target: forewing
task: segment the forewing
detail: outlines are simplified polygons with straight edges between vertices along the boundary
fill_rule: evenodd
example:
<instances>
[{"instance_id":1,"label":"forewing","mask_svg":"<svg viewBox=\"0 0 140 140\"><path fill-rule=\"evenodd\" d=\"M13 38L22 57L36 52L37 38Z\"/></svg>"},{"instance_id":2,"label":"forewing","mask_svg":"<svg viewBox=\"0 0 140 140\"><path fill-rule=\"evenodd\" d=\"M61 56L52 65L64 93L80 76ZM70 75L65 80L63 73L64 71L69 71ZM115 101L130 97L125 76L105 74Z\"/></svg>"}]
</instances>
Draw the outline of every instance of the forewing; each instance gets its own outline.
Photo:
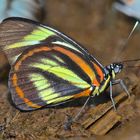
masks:
<instances>
[{"instance_id":1,"label":"forewing","mask_svg":"<svg viewBox=\"0 0 140 140\"><path fill-rule=\"evenodd\" d=\"M48 26L38 23L34 21L22 18L9 18L5 20L0 24L0 45L7 55L10 64L14 63L24 50L25 50L32 47L44 44L45 45L47 45L51 43L57 45L61 45L66 47L72 49L78 53L79 53L85 56L87 60L88 59L89 59L93 62L97 63L101 67L103 68L101 64L92 56L90 55L86 49L70 38L62 33Z\"/></svg>"},{"instance_id":2,"label":"forewing","mask_svg":"<svg viewBox=\"0 0 140 140\"><path fill-rule=\"evenodd\" d=\"M10 64L14 63L19 55L25 50L28 48L29 48L34 45L40 44L42 43L41 41L46 39L52 36L55 36L55 33L48 30L46 31L44 27L43 27L39 24L35 24L35 22L29 20L25 20L21 18L10 18L8 19L3 21L0 25L0 45L2 49L7 54Z\"/></svg>"},{"instance_id":3,"label":"forewing","mask_svg":"<svg viewBox=\"0 0 140 140\"><path fill-rule=\"evenodd\" d=\"M73 50L57 45L51 46L42 46L24 51L22 55L18 59L13 66L10 72L9 79L9 86L14 104L21 110L34 110L46 106L53 105L67 101L71 99L82 97L90 95L94 87L92 84L93 81L96 81L96 76L93 69L92 70L92 65L90 61L89 61L84 57L80 54Z\"/></svg>"}]
</instances>

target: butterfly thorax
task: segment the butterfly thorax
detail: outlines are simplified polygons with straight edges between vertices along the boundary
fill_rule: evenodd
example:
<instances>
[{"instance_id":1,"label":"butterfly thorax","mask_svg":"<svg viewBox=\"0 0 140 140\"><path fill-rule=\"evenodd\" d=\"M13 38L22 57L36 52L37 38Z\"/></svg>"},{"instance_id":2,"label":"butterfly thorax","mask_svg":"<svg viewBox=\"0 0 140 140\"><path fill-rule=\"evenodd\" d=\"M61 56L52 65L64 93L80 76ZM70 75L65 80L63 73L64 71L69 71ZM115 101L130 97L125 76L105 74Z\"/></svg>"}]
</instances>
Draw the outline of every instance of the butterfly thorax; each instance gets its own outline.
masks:
<instances>
[{"instance_id":1,"label":"butterfly thorax","mask_svg":"<svg viewBox=\"0 0 140 140\"><path fill-rule=\"evenodd\" d=\"M94 96L96 93L98 95L104 91L109 85L110 81L111 81L115 80L116 74L121 72L122 68L123 68L123 64L119 63L113 63L104 67L104 73L105 71L104 75L104 79L98 88L97 86L96 89L97 87L96 91L93 92Z\"/></svg>"}]
</instances>

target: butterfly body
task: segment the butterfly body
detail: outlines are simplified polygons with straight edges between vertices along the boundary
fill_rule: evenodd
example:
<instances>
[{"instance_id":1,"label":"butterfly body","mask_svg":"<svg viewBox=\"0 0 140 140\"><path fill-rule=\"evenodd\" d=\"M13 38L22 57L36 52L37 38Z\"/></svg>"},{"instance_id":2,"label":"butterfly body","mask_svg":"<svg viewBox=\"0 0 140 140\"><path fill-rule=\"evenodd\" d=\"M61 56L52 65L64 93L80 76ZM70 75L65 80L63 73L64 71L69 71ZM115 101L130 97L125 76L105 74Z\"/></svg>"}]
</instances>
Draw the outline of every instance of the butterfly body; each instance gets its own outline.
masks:
<instances>
[{"instance_id":1,"label":"butterfly body","mask_svg":"<svg viewBox=\"0 0 140 140\"><path fill-rule=\"evenodd\" d=\"M93 96L98 95L104 91L115 78L115 75L120 72L122 68L122 64L116 63L110 65L105 67L100 64L93 56L89 54L87 50L67 36L47 26L28 20L21 18L9 18L1 23L0 28L0 45L6 54L11 65L11 69L9 75L9 87L11 94L12 100L16 107L22 110L26 111L35 110L46 106L56 105L70 100L77 99L82 97Z\"/></svg>"}]
</instances>

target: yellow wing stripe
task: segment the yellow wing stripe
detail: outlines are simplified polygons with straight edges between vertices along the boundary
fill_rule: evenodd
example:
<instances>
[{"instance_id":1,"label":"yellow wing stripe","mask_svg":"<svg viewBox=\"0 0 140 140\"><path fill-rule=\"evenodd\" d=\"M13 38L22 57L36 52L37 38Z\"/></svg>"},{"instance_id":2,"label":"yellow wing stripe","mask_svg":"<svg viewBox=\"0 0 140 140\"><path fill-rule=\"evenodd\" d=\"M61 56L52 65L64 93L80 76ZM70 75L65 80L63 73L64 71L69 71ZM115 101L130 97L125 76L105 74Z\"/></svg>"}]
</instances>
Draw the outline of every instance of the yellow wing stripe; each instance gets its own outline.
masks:
<instances>
[{"instance_id":1,"label":"yellow wing stripe","mask_svg":"<svg viewBox=\"0 0 140 140\"><path fill-rule=\"evenodd\" d=\"M37 80L37 76L39 79L43 79L40 81L33 82L33 84L38 91L40 93L38 94L41 99L45 101L51 99L55 97L57 97L57 95L52 93L56 92L52 89L54 88L48 88L50 87L50 83L49 82L45 77L40 74L36 74L38 73L34 74L31 74L30 77L31 82L32 81Z\"/></svg>"},{"instance_id":2,"label":"yellow wing stripe","mask_svg":"<svg viewBox=\"0 0 140 140\"><path fill-rule=\"evenodd\" d=\"M39 63L42 63L46 65L55 66L59 66L57 65L59 64L54 61L44 58L43 58L39 60Z\"/></svg>"},{"instance_id":3,"label":"yellow wing stripe","mask_svg":"<svg viewBox=\"0 0 140 140\"><path fill-rule=\"evenodd\" d=\"M70 70L64 67L60 66L53 66L53 67L49 65L46 65L38 63L34 63L29 65L32 67L37 68L38 68L44 71L46 71L52 73L57 76L61 78L70 82L70 83L75 85L81 88L87 88L91 86L86 82L84 81L73 72Z\"/></svg>"},{"instance_id":4,"label":"yellow wing stripe","mask_svg":"<svg viewBox=\"0 0 140 140\"><path fill-rule=\"evenodd\" d=\"M32 73L34 74L30 74L29 77L32 83L33 80L33 84L37 89L38 91L49 88L50 84L45 77L40 74L36 73ZM40 79L41 79L41 80L40 81Z\"/></svg>"},{"instance_id":5,"label":"yellow wing stripe","mask_svg":"<svg viewBox=\"0 0 140 140\"><path fill-rule=\"evenodd\" d=\"M40 41L45 39L49 37L50 36L55 35L55 33L46 29L45 29L42 27L38 27L38 28L34 30L28 35L27 35L17 42L13 44L7 46L3 49L6 50L11 49L18 48L31 45L39 44Z\"/></svg>"},{"instance_id":6,"label":"yellow wing stripe","mask_svg":"<svg viewBox=\"0 0 140 140\"><path fill-rule=\"evenodd\" d=\"M81 58L72 52L61 47L56 46L55 48L54 46L54 49L64 54L68 54L66 55L69 56L76 64L77 62L77 66L78 64L82 70L90 77L91 81L95 81L97 83L99 82L97 80L94 72L91 68L86 62L81 59L83 58Z\"/></svg>"},{"instance_id":7,"label":"yellow wing stripe","mask_svg":"<svg viewBox=\"0 0 140 140\"><path fill-rule=\"evenodd\" d=\"M65 97L61 97L53 99L52 99L49 101L47 101L47 104L56 103L60 103L60 102L68 100L72 98L74 96L63 96Z\"/></svg>"},{"instance_id":8,"label":"yellow wing stripe","mask_svg":"<svg viewBox=\"0 0 140 140\"><path fill-rule=\"evenodd\" d=\"M23 38L23 40L28 40L26 41L31 40L36 40L40 41L45 39L49 37L49 36L56 35L55 33L49 30L45 29L42 27L38 27L38 28L34 30L28 35Z\"/></svg>"},{"instance_id":9,"label":"yellow wing stripe","mask_svg":"<svg viewBox=\"0 0 140 140\"><path fill-rule=\"evenodd\" d=\"M52 57L56 58L57 61L61 63L65 63L61 58L55 55Z\"/></svg>"},{"instance_id":10,"label":"yellow wing stripe","mask_svg":"<svg viewBox=\"0 0 140 140\"><path fill-rule=\"evenodd\" d=\"M25 46L27 46L37 44L40 42L36 40L32 41L21 40L21 41L15 43L10 45L8 45L3 49L6 50L18 48Z\"/></svg>"},{"instance_id":11,"label":"yellow wing stripe","mask_svg":"<svg viewBox=\"0 0 140 140\"><path fill-rule=\"evenodd\" d=\"M42 81L33 82L34 86L35 86L39 93L40 94L38 94L40 98L48 104L53 103L51 102L55 102L59 101L58 102L62 100L68 99L70 97L68 96L63 98L59 97L59 94L55 93L56 92L52 89L54 88L49 88L50 84L47 80L46 78L39 74L32 74L31 73L30 78L32 81L37 80L37 76L39 79L42 79ZM41 90L43 91L38 91ZM60 98L57 98L58 97Z\"/></svg>"}]
</instances>

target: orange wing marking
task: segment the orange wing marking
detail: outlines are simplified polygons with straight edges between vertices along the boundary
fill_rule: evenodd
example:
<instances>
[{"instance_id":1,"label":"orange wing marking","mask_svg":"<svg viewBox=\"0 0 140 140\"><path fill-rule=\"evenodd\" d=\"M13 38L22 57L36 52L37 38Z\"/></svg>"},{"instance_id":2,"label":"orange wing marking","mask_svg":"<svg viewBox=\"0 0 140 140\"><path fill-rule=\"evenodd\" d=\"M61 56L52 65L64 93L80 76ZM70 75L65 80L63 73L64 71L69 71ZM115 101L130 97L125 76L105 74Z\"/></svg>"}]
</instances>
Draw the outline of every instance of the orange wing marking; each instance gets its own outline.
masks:
<instances>
[{"instance_id":1,"label":"orange wing marking","mask_svg":"<svg viewBox=\"0 0 140 140\"><path fill-rule=\"evenodd\" d=\"M100 82L102 82L104 78L104 75L100 67L95 63L93 63L94 66L97 72L100 77Z\"/></svg>"},{"instance_id":2,"label":"orange wing marking","mask_svg":"<svg viewBox=\"0 0 140 140\"><path fill-rule=\"evenodd\" d=\"M94 72L88 64L78 56L72 52L63 48L57 46L55 47L54 48L54 49L64 54L65 54L71 58L74 62L78 64L83 71L90 77L91 81L94 81L94 83L97 87L99 84L97 80Z\"/></svg>"},{"instance_id":3,"label":"orange wing marking","mask_svg":"<svg viewBox=\"0 0 140 140\"><path fill-rule=\"evenodd\" d=\"M89 89L91 88L87 89L83 91L78 94L74 95L74 98L77 98L90 96L91 90Z\"/></svg>"},{"instance_id":4,"label":"orange wing marking","mask_svg":"<svg viewBox=\"0 0 140 140\"><path fill-rule=\"evenodd\" d=\"M27 98L24 97L25 94L24 93L20 87L18 85L18 78L16 74L13 74L12 81L13 81L13 85L17 88L15 88L16 92L21 99L29 106L35 108L39 108L42 107L34 103ZM20 66L25 59L31 56L35 53L42 51L47 51L52 50L50 48L46 47L40 47L42 48L37 48L33 50L30 51L21 58L16 64L14 68L15 68L15 71L18 71L20 67Z\"/></svg>"}]
</instances>

